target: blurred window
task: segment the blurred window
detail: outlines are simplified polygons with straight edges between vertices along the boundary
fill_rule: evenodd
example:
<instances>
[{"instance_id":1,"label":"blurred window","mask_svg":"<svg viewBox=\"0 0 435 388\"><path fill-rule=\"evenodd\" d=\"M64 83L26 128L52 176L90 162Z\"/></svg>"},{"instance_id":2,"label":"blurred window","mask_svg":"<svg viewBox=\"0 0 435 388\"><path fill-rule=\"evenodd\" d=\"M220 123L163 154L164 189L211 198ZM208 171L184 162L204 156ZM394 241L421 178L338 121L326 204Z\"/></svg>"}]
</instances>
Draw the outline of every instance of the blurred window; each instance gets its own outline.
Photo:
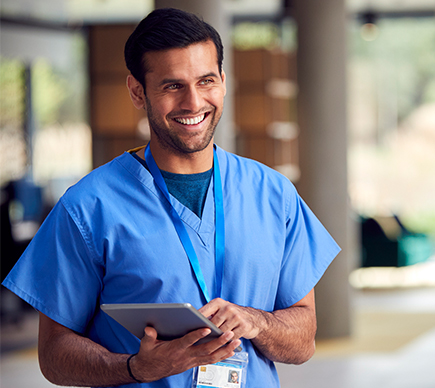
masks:
<instances>
[{"instance_id":1,"label":"blurred window","mask_svg":"<svg viewBox=\"0 0 435 388\"><path fill-rule=\"evenodd\" d=\"M0 132L1 170L1 184L24 177L32 179L34 183L45 188L45 195L49 202L55 202L68 186L90 171L92 164L91 132L88 123L88 104L87 41L82 31L65 29L53 30L49 28L11 25L4 25L2 29L2 55L0 64L1 112Z\"/></svg>"},{"instance_id":2,"label":"blurred window","mask_svg":"<svg viewBox=\"0 0 435 388\"><path fill-rule=\"evenodd\" d=\"M435 234L435 29L435 18L397 18L375 20L375 24L362 26L356 19L350 27L349 42L349 173L350 193L353 206L358 213L368 216L398 214L406 227L414 231Z\"/></svg>"}]
</instances>

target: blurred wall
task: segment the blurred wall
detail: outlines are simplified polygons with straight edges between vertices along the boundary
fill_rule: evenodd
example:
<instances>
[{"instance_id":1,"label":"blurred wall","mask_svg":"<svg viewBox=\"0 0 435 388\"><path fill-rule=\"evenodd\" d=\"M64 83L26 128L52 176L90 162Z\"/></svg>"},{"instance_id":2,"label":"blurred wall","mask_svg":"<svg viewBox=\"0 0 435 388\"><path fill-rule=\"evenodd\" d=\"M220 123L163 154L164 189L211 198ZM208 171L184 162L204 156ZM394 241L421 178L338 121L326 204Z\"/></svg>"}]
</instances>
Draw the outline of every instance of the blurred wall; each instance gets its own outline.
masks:
<instances>
[{"instance_id":1,"label":"blurred wall","mask_svg":"<svg viewBox=\"0 0 435 388\"><path fill-rule=\"evenodd\" d=\"M90 124L92 129L93 151L93 163L94 167L104 164L128 150L146 143L146 139L139 132L138 123L147 116L145 110L137 110L131 102L126 85L126 79L128 71L125 65L123 52L125 43L136 25L130 24L107 24L105 25L93 25L89 27L88 39L89 47L90 104Z\"/></svg>"},{"instance_id":2,"label":"blurred wall","mask_svg":"<svg viewBox=\"0 0 435 388\"><path fill-rule=\"evenodd\" d=\"M299 157L301 177L297 185L301 195L319 218L341 247L342 251L329 268L316 288L318 323L318 337L332 337L345 336L351 333L350 287L348 280L351 265L356 259L355 232L350 216L350 204L348 198L347 171L347 123L346 100L346 16L344 0L294 0L294 13L298 27L298 118L300 129L300 148Z\"/></svg>"}]
</instances>

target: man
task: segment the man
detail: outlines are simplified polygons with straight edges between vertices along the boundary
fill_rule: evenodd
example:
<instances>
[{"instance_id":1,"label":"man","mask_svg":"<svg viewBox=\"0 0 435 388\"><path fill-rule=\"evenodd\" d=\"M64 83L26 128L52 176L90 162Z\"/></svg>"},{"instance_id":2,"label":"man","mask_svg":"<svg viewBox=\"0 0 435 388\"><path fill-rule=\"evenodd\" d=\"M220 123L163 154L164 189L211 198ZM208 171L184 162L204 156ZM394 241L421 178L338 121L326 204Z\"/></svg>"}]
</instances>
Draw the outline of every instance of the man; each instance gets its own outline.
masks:
<instances>
[{"instance_id":1,"label":"man","mask_svg":"<svg viewBox=\"0 0 435 388\"><path fill-rule=\"evenodd\" d=\"M238 373L236 371L232 371L234 372L231 372L230 382L234 384L238 384Z\"/></svg>"},{"instance_id":2,"label":"man","mask_svg":"<svg viewBox=\"0 0 435 388\"><path fill-rule=\"evenodd\" d=\"M151 130L149 147L127 152L89 174L62 197L4 284L40 311L39 360L44 375L55 384L86 386L122 386L141 382L143 387L191 387L194 367L218 363L234 355L234 350L241 345L250 358L244 378L247 387L279 387L274 361L297 364L307 361L313 355L316 324L313 287L340 249L297 194L292 184L278 173L256 162L229 154L213 144L214 131L222 113L225 90L225 74L222 68L222 45L216 30L193 15L174 9L155 10L140 23L126 44L125 53L129 74L127 84L134 107L146 108ZM196 330L177 340L159 341L155 329L146 327L141 342L98 308L102 303L191 303L223 331L222 336L205 344L194 344L210 333L209 329Z\"/></svg>"}]
</instances>

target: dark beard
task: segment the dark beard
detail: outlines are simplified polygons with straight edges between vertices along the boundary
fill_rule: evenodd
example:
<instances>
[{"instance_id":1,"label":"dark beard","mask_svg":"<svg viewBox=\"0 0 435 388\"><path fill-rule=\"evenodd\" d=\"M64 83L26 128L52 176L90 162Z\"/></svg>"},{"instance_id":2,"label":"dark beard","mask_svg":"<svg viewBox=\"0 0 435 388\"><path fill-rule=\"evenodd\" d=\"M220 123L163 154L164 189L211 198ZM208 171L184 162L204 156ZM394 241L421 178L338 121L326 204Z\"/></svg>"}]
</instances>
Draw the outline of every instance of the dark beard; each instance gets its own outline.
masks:
<instances>
[{"instance_id":1,"label":"dark beard","mask_svg":"<svg viewBox=\"0 0 435 388\"><path fill-rule=\"evenodd\" d=\"M192 154L204 150L209 145L213 138L216 127L220 119L215 117L216 113L216 110L210 113L206 113L213 116L205 134L199 135L193 132L186 140L181 138L173 131L167 129L166 126L159 122L159 120L154 117L152 107L147 98L146 99L146 104L149 124L151 130L155 135L161 147L177 154L180 155ZM194 139L202 135L202 139L198 142ZM192 141L198 144L191 145Z\"/></svg>"}]
</instances>

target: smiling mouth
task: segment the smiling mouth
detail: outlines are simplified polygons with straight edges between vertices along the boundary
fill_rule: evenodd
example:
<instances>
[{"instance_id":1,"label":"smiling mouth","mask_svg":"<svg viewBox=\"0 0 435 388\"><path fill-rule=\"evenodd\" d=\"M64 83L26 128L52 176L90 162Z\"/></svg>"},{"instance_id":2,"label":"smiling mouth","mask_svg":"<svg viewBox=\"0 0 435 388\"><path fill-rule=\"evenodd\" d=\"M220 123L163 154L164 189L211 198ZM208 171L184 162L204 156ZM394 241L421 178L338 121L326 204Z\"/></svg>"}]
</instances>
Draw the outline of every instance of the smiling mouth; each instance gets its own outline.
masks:
<instances>
[{"instance_id":1,"label":"smiling mouth","mask_svg":"<svg viewBox=\"0 0 435 388\"><path fill-rule=\"evenodd\" d=\"M200 123L205 120L205 119L208 115L208 113L205 113L198 116L191 118L174 118L175 121L181 124L186 125L196 125Z\"/></svg>"}]
</instances>

